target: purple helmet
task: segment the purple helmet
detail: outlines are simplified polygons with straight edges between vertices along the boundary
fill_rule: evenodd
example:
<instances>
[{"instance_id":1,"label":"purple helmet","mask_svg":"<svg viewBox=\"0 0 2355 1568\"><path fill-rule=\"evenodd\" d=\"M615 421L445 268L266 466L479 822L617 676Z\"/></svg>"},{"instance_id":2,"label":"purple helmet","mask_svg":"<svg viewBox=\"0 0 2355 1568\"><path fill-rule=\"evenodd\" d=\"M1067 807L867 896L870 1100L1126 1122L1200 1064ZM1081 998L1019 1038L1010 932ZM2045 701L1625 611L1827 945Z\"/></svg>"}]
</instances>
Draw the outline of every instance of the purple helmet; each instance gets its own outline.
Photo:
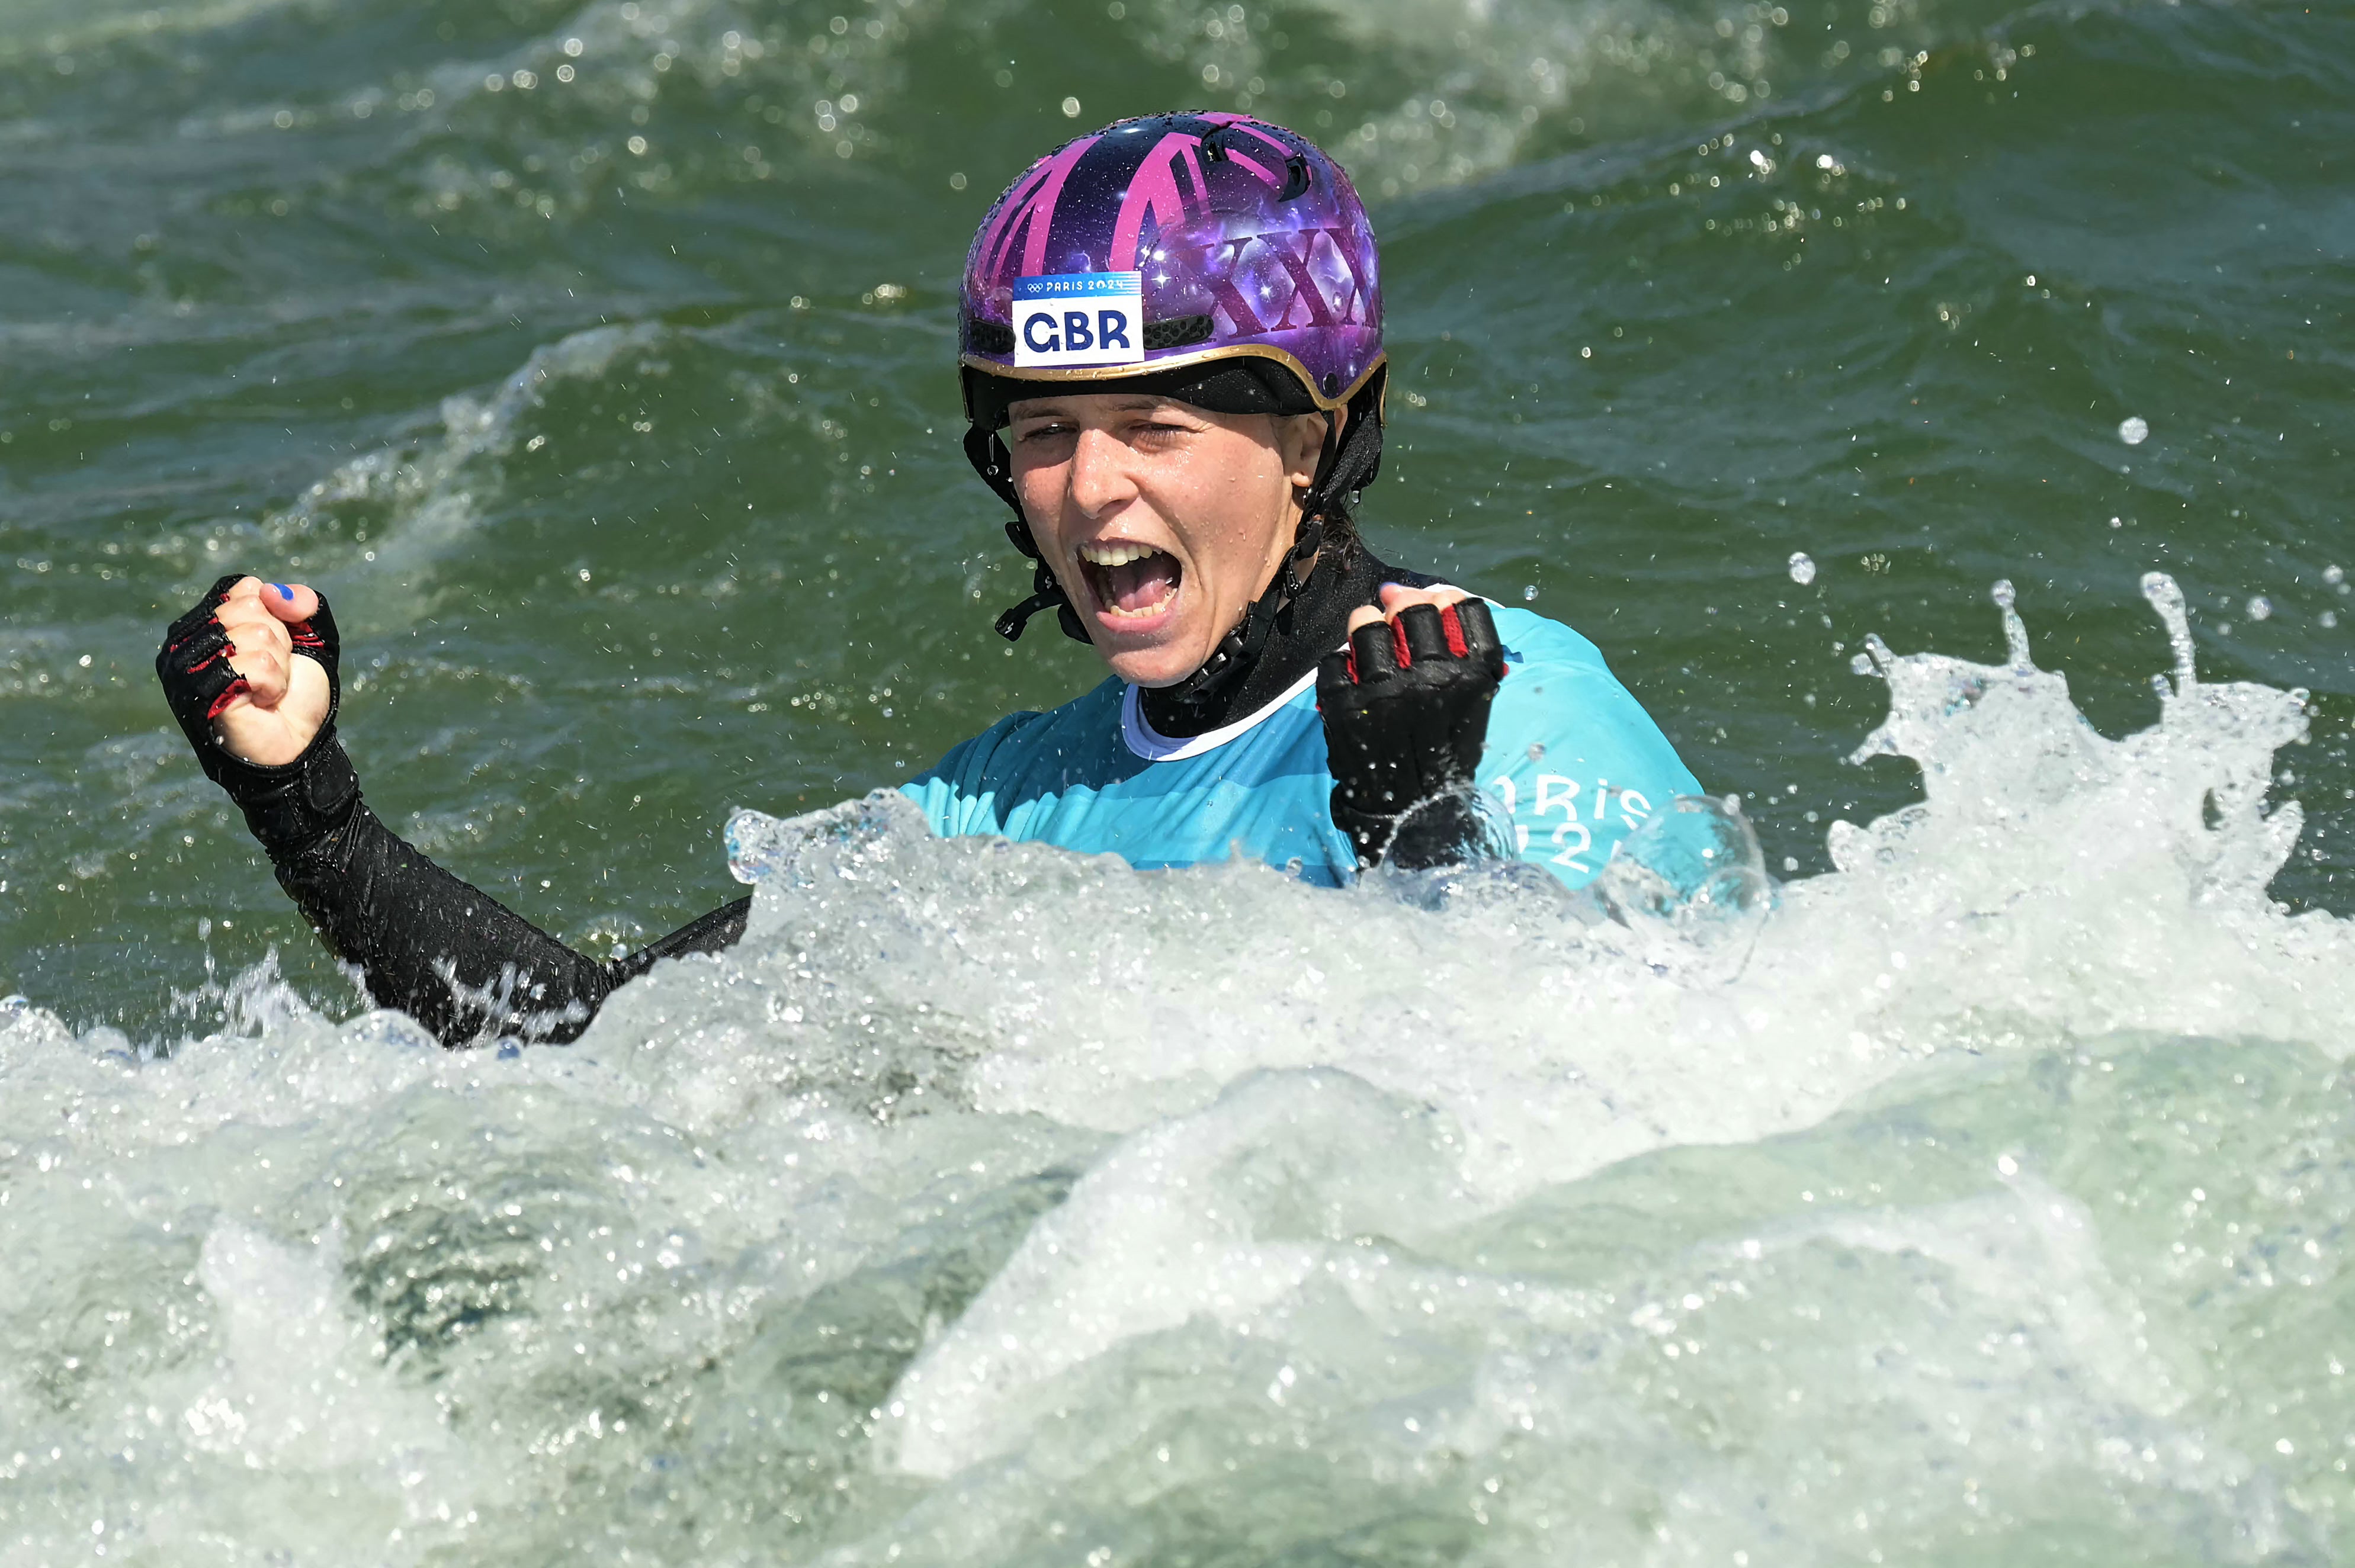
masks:
<instances>
[{"instance_id":1,"label":"purple helmet","mask_svg":"<svg viewBox=\"0 0 2355 1568\"><path fill-rule=\"evenodd\" d=\"M999 197L980 227L966 260L962 295L961 347L969 416L987 429L1001 424L1004 395L976 381L1061 382L1127 379L1224 359L1252 357L1286 372L1306 395L1299 408L1331 410L1350 402L1383 364L1379 271L1371 226L1347 174L1311 142L1288 130L1235 113L1173 113L1124 121L1068 143L1032 165ZM1080 343L1062 328L1076 320Z\"/></svg>"},{"instance_id":2,"label":"purple helmet","mask_svg":"<svg viewBox=\"0 0 2355 1568\"><path fill-rule=\"evenodd\" d=\"M961 379L969 422L964 449L978 473L1015 511L1008 536L1036 565L1033 596L997 619L1000 634L1016 639L1029 614L1053 606L1067 635L1088 640L1029 535L998 432L1011 403L1051 385L1118 383L1228 413L1336 414L1315 482L1305 499L1296 560L1313 558L1328 521L1347 525L1351 502L1380 470L1384 373L1379 267L1371 226L1348 175L1316 145L1289 130L1239 114L1202 111L1129 119L1066 143L1028 168L992 206L968 253L960 298ZM1295 579L1289 563L1269 590L1271 604L1286 599Z\"/></svg>"}]
</instances>

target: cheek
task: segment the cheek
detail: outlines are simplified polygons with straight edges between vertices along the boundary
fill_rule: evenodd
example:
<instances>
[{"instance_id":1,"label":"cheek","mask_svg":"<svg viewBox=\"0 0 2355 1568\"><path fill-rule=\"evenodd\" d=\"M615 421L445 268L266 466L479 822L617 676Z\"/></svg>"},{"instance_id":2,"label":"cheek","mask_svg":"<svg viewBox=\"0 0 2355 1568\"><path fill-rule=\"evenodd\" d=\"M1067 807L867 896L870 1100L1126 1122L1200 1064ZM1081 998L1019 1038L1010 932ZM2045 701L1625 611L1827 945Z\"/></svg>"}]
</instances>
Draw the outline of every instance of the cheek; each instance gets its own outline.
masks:
<instances>
[{"instance_id":1,"label":"cheek","mask_svg":"<svg viewBox=\"0 0 2355 1568\"><path fill-rule=\"evenodd\" d=\"M1166 475L1166 493L1185 520L1184 531L1203 541L1231 544L1258 535L1289 496L1291 491L1276 455L1252 445L1236 451L1188 453L1172 464Z\"/></svg>"},{"instance_id":2,"label":"cheek","mask_svg":"<svg viewBox=\"0 0 2355 1568\"><path fill-rule=\"evenodd\" d=\"M1052 518L1059 509L1063 491L1064 467L1058 465L1025 466L1018 461L1012 477L1015 489L1022 503L1026 514L1034 520Z\"/></svg>"}]
</instances>

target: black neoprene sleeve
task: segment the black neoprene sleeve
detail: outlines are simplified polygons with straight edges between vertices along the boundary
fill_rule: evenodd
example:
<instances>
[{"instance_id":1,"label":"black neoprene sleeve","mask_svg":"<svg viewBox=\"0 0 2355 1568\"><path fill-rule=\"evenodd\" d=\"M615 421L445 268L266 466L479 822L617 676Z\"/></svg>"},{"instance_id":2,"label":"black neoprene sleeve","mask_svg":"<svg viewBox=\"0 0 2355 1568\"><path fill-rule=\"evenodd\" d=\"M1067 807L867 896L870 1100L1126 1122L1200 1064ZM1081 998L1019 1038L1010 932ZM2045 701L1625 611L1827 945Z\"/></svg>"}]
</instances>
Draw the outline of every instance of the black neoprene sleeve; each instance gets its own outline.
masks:
<instances>
[{"instance_id":1,"label":"black neoprene sleeve","mask_svg":"<svg viewBox=\"0 0 2355 1568\"><path fill-rule=\"evenodd\" d=\"M360 969L368 993L378 1005L408 1012L450 1046L500 1036L561 1043L579 1036L610 992L666 957L719 951L741 938L751 899L727 905L655 943L605 964L576 952L480 891L453 875L391 832L361 800L345 822L315 842L274 861L278 881L331 950Z\"/></svg>"},{"instance_id":2,"label":"black neoprene sleeve","mask_svg":"<svg viewBox=\"0 0 2355 1568\"><path fill-rule=\"evenodd\" d=\"M203 769L238 804L285 889L332 952L357 968L372 1000L417 1018L448 1046L503 1036L559 1042L578 1037L610 992L667 956L719 950L741 938L751 901L741 899L624 958L602 965L570 948L447 872L387 830L361 798L359 779L337 737L340 640L324 595L310 619L287 626L288 652L316 661L328 681L329 703L322 725L299 758L270 767L241 760L219 745L213 723L248 684L218 611L241 577L225 575L167 630L155 664L165 698Z\"/></svg>"},{"instance_id":3,"label":"black neoprene sleeve","mask_svg":"<svg viewBox=\"0 0 2355 1568\"><path fill-rule=\"evenodd\" d=\"M455 878L397 836L360 800L342 826L274 862L279 882L331 952L357 968L377 1006L407 1012L449 1046L503 1035L530 1041L573 1041L618 985L679 954L714 954L740 940L752 899L740 899L610 964L576 952L474 885Z\"/></svg>"}]
</instances>

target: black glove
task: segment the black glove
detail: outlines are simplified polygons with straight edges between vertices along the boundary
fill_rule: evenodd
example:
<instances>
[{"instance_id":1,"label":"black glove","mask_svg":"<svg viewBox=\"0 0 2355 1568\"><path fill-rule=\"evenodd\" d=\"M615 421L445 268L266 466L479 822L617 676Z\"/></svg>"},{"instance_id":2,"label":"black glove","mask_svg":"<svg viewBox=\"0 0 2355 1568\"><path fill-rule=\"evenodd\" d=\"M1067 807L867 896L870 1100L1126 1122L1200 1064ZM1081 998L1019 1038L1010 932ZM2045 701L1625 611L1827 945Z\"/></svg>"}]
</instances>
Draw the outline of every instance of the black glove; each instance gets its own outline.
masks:
<instances>
[{"instance_id":1,"label":"black glove","mask_svg":"<svg viewBox=\"0 0 2355 1568\"><path fill-rule=\"evenodd\" d=\"M1370 622L1352 634L1350 649L1327 654L1319 666L1317 687L1334 784L1330 805L1334 821L1352 839L1363 867L1389 862L1410 870L1463 861L1481 834L1472 789L1485 739L1490 705L1507 666L1487 603L1469 599L1443 609L1426 604L1409 607L1392 621Z\"/></svg>"},{"instance_id":2,"label":"black glove","mask_svg":"<svg viewBox=\"0 0 2355 1568\"><path fill-rule=\"evenodd\" d=\"M250 830L274 861L299 852L347 821L361 797L357 775L336 736L335 720L339 702L339 636L324 594L312 619L288 627L294 652L311 657L324 668L331 689L328 711L316 735L295 761L276 767L253 764L232 756L214 738L213 721L247 683L229 663L236 650L218 621L217 610L243 573L224 577L167 630L155 667L168 703L204 771L244 812Z\"/></svg>"}]
</instances>

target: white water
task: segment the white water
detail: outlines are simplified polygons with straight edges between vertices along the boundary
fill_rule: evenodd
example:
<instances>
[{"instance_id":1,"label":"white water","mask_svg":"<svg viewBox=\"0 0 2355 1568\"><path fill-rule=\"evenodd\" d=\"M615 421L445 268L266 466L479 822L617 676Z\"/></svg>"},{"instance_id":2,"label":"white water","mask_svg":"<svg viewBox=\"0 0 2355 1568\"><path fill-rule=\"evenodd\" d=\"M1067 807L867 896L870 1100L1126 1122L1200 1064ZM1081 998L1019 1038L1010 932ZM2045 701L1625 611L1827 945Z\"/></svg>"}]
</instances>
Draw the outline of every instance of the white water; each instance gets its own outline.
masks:
<instances>
[{"instance_id":1,"label":"white water","mask_svg":"<svg viewBox=\"0 0 2355 1568\"><path fill-rule=\"evenodd\" d=\"M2004 667L1874 649L1893 710L1869 744L1923 764L1928 804L1831 838L1839 870L1759 898L1753 862L1726 874L1708 908L1663 909L1633 867L1589 900L1508 879L1395 880L1333 895L1241 864L1153 874L1034 847L932 840L890 795L786 823L740 817L730 842L760 888L747 941L625 988L576 1047L446 1055L389 1015L331 1023L262 969L234 986L229 1031L155 1054L14 1002L0 1028L0 1561L295 1562L1383 1563L2335 1562L2355 1551L2349 1086L2355 947L2345 921L2284 915L2264 894L2298 825L2262 801L2272 754L2304 734L2298 694L2197 682L2169 583L2152 581L2179 652L2158 726L2114 743L2088 729L2017 627Z\"/></svg>"}]
</instances>

